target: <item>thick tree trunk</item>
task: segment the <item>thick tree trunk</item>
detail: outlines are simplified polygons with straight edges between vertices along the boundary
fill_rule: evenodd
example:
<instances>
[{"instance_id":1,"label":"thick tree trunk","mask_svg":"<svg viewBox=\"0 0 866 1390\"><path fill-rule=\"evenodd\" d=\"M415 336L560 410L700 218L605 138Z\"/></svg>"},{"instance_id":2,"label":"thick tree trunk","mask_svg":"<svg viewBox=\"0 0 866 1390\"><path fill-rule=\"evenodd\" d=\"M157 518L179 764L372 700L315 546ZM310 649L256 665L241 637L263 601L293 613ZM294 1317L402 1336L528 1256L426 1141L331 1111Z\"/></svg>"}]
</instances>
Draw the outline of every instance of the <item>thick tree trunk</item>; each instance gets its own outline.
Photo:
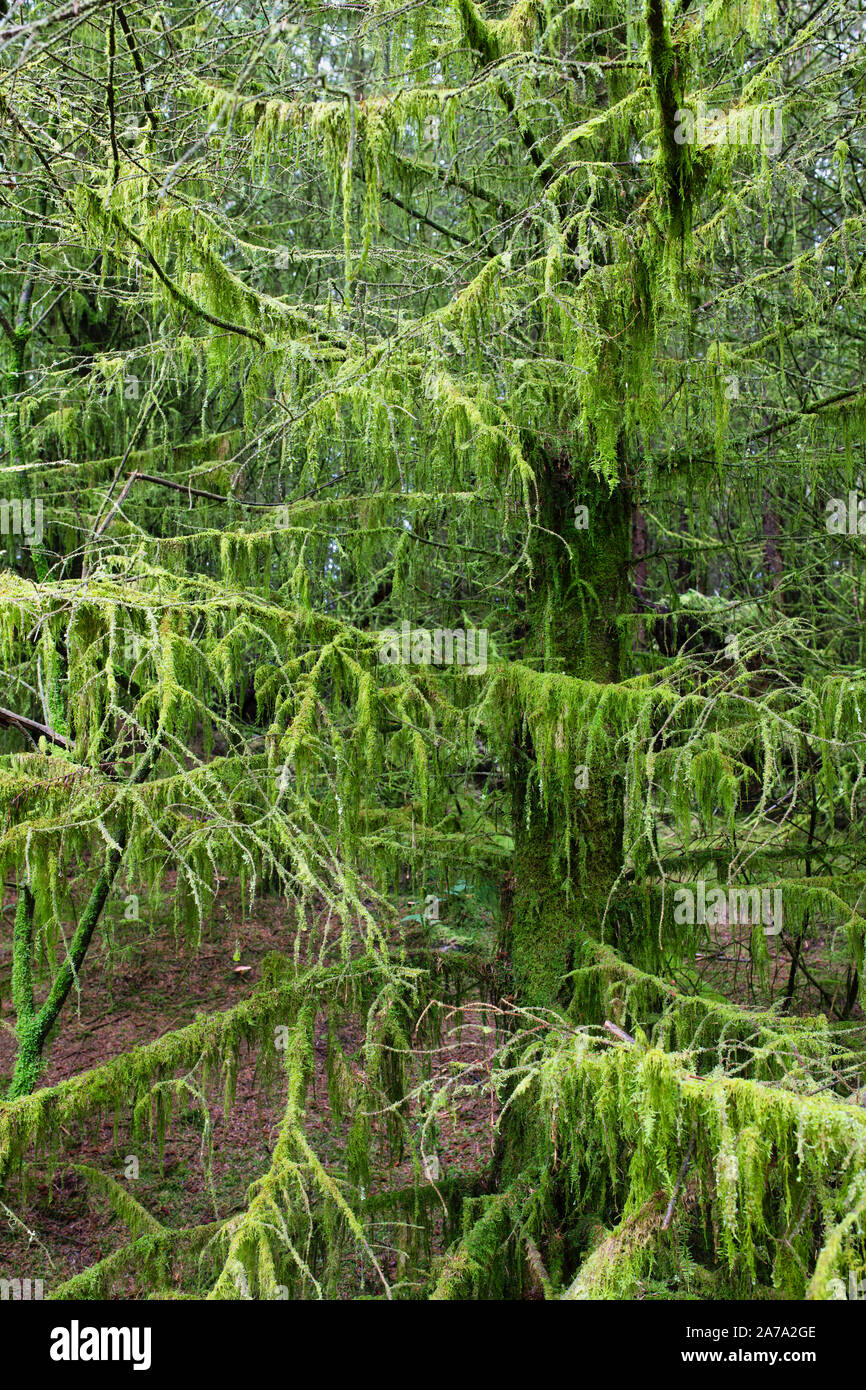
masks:
<instances>
[{"instance_id":1,"label":"thick tree trunk","mask_svg":"<svg viewBox=\"0 0 866 1390\"><path fill-rule=\"evenodd\" d=\"M523 1003L550 1004L566 1001L571 992L564 978L571 968L575 945L583 935L597 933L610 886L618 874L622 859L622 778L615 762L590 767L571 856L570 877L560 854L560 822L554 813L546 817L536 795L531 796L527 815L527 783L534 750L525 743L514 750L512 785L515 848L513 873L506 910L506 940L519 998ZM527 598L527 638L524 658L538 669L545 669L603 683L619 680L621 640L615 617L628 610L631 504L625 488L608 497L601 482L587 500L590 521L585 531L575 528L575 482L569 467L555 460L537 471L541 497L540 525L533 548L534 588Z\"/></svg>"}]
</instances>

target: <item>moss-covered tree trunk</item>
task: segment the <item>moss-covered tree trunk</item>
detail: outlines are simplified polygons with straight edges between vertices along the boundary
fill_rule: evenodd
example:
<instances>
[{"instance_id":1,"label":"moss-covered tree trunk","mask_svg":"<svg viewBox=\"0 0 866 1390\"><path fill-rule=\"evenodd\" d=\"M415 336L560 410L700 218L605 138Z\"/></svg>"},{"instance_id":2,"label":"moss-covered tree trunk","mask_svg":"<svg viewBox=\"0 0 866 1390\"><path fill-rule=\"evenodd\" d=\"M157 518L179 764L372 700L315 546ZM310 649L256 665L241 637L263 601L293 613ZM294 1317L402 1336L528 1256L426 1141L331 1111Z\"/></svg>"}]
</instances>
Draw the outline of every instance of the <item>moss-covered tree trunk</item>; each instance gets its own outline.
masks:
<instances>
[{"instance_id":1,"label":"moss-covered tree trunk","mask_svg":"<svg viewBox=\"0 0 866 1390\"><path fill-rule=\"evenodd\" d=\"M122 825L116 829L113 843L107 853L103 869L96 881L76 927L66 958L54 978L45 1001L37 1008L34 993L34 929L36 900L30 885L23 884L19 894L14 931L12 985L13 1003L15 1008L18 1049L13 1076L7 1098L12 1100L32 1093L37 1086L44 1067L44 1049L65 1002L82 969L92 938L123 860L129 833L128 826ZM155 763L160 743L161 732L140 760L130 779L130 785L139 785L148 778ZM0 1183L4 1177L0 1168Z\"/></svg>"},{"instance_id":2,"label":"moss-covered tree trunk","mask_svg":"<svg viewBox=\"0 0 866 1390\"><path fill-rule=\"evenodd\" d=\"M570 993L566 980L580 936L597 933L610 887L620 870L622 858L622 778L612 749L609 762L574 771L580 809L568 859L562 853L561 824L555 811L546 814L530 775L534 752L527 738L515 747L511 780L514 842L513 872L506 905L506 942L520 1002L540 1005L566 1001ZM532 545L532 587L526 597L526 634L524 658L532 666L606 684L620 678L621 636L615 620L627 610L630 500L624 487L608 495L605 484L594 481L589 492L580 491L568 460L547 458L536 470L539 484L539 525Z\"/></svg>"}]
</instances>

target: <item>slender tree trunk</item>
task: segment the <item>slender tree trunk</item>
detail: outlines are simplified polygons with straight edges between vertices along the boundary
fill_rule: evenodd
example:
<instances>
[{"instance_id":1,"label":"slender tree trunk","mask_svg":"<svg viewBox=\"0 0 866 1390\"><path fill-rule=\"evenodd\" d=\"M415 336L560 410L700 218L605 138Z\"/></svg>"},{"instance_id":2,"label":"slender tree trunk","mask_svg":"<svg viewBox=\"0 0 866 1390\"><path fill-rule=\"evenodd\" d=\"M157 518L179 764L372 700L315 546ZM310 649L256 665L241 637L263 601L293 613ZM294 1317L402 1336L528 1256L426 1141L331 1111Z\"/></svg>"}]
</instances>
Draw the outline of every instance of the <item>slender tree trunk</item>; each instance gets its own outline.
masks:
<instances>
[{"instance_id":1,"label":"slender tree trunk","mask_svg":"<svg viewBox=\"0 0 866 1390\"><path fill-rule=\"evenodd\" d=\"M16 1026L19 1048L8 1098L12 1099L29 1094L36 1088L43 1066L43 1048L81 967L122 858L122 852L112 847L79 923L66 960L60 970L43 1005L37 1011L33 998L32 959L34 898L26 885L20 893L15 927L13 977L13 994L17 1019Z\"/></svg>"},{"instance_id":2,"label":"slender tree trunk","mask_svg":"<svg viewBox=\"0 0 866 1390\"><path fill-rule=\"evenodd\" d=\"M646 588L648 568L646 556L649 548L649 538L647 521L639 506L633 506L632 511L632 550L633 572L632 579L635 598L640 608L646 605ZM637 625L633 642L633 652L637 652L646 648L646 626L642 622Z\"/></svg>"},{"instance_id":3,"label":"slender tree trunk","mask_svg":"<svg viewBox=\"0 0 866 1390\"><path fill-rule=\"evenodd\" d=\"M115 834L115 843L108 851L104 866L95 884L79 921L65 960L55 977L44 1003L37 1008L34 997L33 954L35 899L30 887L24 884L19 893L14 932L12 985L19 1049L7 1099L13 1099L30 1094L36 1087L43 1069L43 1055L46 1042L83 965L94 932L123 859L129 832L128 824L120 827ZM160 739L159 733L130 777L130 785L139 785L148 778L156 760Z\"/></svg>"},{"instance_id":4,"label":"slender tree trunk","mask_svg":"<svg viewBox=\"0 0 866 1390\"><path fill-rule=\"evenodd\" d=\"M779 587L783 570L783 561L779 545L782 529L775 503L768 489L764 489L762 499L762 526L764 541L764 552L765 562L771 588L774 592Z\"/></svg>"}]
</instances>

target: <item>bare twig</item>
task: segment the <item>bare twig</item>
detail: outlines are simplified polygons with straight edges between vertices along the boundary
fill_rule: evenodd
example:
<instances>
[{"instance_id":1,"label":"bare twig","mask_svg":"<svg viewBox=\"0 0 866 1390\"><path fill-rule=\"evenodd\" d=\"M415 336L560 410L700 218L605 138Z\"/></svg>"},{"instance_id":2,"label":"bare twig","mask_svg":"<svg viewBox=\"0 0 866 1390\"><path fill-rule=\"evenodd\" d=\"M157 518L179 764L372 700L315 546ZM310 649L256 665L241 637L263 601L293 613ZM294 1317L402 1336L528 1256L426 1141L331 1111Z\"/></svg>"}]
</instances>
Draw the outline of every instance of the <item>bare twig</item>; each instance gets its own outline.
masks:
<instances>
[{"instance_id":1,"label":"bare twig","mask_svg":"<svg viewBox=\"0 0 866 1390\"><path fill-rule=\"evenodd\" d=\"M685 1158L681 1167L675 1188L670 1200L661 1226L661 1230L667 1230L670 1225L677 1200L692 1160L696 1137L696 1132L693 1128Z\"/></svg>"},{"instance_id":2,"label":"bare twig","mask_svg":"<svg viewBox=\"0 0 866 1390\"><path fill-rule=\"evenodd\" d=\"M635 1038L609 1020L605 1020L603 1027L619 1040L631 1045L635 1045Z\"/></svg>"}]
</instances>

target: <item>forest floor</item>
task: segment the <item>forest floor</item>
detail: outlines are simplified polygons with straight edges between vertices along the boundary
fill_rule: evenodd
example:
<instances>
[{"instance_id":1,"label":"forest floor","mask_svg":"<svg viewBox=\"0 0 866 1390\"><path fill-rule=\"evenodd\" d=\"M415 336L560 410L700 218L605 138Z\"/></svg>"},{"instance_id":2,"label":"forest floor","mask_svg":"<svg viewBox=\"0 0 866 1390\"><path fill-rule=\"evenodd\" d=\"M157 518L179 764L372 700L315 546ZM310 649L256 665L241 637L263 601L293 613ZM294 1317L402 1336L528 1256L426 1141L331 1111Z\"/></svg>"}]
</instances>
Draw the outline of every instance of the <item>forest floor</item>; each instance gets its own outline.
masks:
<instances>
[{"instance_id":1,"label":"forest floor","mask_svg":"<svg viewBox=\"0 0 866 1390\"><path fill-rule=\"evenodd\" d=\"M44 1294L130 1240L127 1228L71 1165L88 1164L127 1184L136 1199L162 1223L175 1229L226 1218L245 1208L248 1185L268 1170L285 1100L279 1076L266 1086L257 1074L255 1056L241 1055L233 1104L226 1114L221 1084L208 1088L207 1101L213 1127L210 1183L202 1159L202 1124L196 1112L175 1116L167 1134L162 1163L141 1144L137 1151L129 1139L128 1117L122 1117L115 1137L113 1115L70 1134L52 1177L36 1166L26 1195L12 1186L0 1208L0 1278L43 1279ZM132 922L124 934L113 930L90 950L79 1002L70 999L45 1071L44 1084L48 1086L98 1066L138 1044L150 1042L193 1021L197 1014L227 1010L251 992L260 977L262 960L269 951L286 951L295 934L282 901L262 898L240 929L220 927L198 944L184 944L168 923L152 931ZM492 1152L494 1114L488 1089L457 1101L439 1117L437 1151L441 1175L481 1173ZM317 1023L315 1077L307 1107L307 1132L324 1166L340 1164L348 1126L332 1121L328 1096L326 1026L321 1016ZM452 1014L448 1048L434 1061L434 1073L454 1075L456 1063L481 1081L493 1044L472 1007ZM0 930L0 1026L0 1089L1 1096L8 1085L15 1055L10 994L12 901L5 903ZM370 1193L412 1183L412 1160L407 1153L402 1162L371 1174ZM380 1227L371 1240L389 1279L404 1273L402 1255ZM345 1055L356 1053L364 1041L358 1024L344 1024L338 1036ZM377 1292L361 1262L346 1274L355 1291ZM234 923L242 919L236 893L226 892L223 908ZM136 1297L132 1281L118 1296ZM434 1244L443 1224L433 1219Z\"/></svg>"},{"instance_id":2,"label":"forest floor","mask_svg":"<svg viewBox=\"0 0 866 1390\"><path fill-rule=\"evenodd\" d=\"M112 1115L65 1137L66 1147L51 1177L37 1162L27 1194L12 1185L0 1210L0 1278L43 1279L45 1293L129 1241L126 1225L72 1168L74 1163L91 1165L125 1184L142 1205L162 1223L175 1229L226 1218L246 1207L248 1185L268 1169L284 1102L279 1079L265 1087L251 1055L241 1057L233 1106L225 1113L221 1087L215 1085L206 1096L214 1133L210 1182L202 1158L202 1123L196 1112L176 1115L168 1131L162 1163L142 1144L138 1153L131 1144L126 1116L115 1129ZM110 920L88 959L79 1002L70 999L44 1075L46 1086L82 1073L139 1044L151 1041L192 1021L197 1013L227 1010L251 991L260 978L262 960L270 950L290 951L296 929L281 900L262 898L251 915L241 912L237 890L228 888L221 896L221 914L198 944L178 938L169 920L151 925ZM482 1085L444 1109L438 1124L438 1159L442 1176L481 1174L493 1150L495 1111L485 1079L494 1042L477 1008L455 1010L447 1045L434 1059L434 1076L443 1081L461 1067ZM717 928L712 945L700 953L692 971L678 972L678 986L716 990L730 1000L764 1005L784 995L790 958L777 939L768 940L768 970L762 982L750 966L743 929ZM334 1122L329 1107L325 1023L320 1018L316 1036L316 1070L307 1110L307 1131L324 1166L340 1167L348 1127ZM817 932L803 945L802 958L813 981L797 997L797 1011L826 1011L836 972L833 937ZM0 916L0 1095L9 1082L15 1053L9 983L13 902L8 899ZM399 1250L400 1236L382 1223L368 1232L389 1280L410 1276ZM402 1160L371 1174L370 1194L412 1183L412 1163L407 1153ZM356 1260L346 1271L346 1296L378 1294L371 1266ZM347 1057L360 1050L361 1027L346 1023L338 1032ZM445 1230L443 1219L433 1218L431 1254L441 1253ZM130 1277L117 1296L134 1298L139 1291Z\"/></svg>"}]
</instances>

